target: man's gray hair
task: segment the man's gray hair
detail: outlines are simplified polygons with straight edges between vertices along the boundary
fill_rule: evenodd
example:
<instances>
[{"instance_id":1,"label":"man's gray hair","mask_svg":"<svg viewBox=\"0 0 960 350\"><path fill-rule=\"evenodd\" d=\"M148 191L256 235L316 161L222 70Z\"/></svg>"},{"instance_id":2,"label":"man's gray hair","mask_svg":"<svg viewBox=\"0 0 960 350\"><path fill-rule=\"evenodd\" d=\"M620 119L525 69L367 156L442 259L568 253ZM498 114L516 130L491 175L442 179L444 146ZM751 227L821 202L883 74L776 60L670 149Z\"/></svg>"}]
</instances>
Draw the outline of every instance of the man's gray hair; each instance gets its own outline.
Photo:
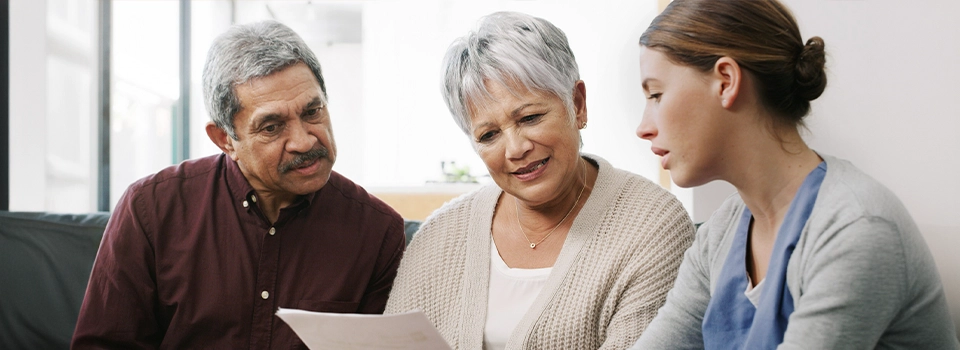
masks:
<instances>
[{"instance_id":1,"label":"man's gray hair","mask_svg":"<svg viewBox=\"0 0 960 350\"><path fill-rule=\"evenodd\" d=\"M238 139L234 127L234 116L241 108L241 102L236 94L236 86L250 80L267 76L297 63L305 63L313 73L322 91L321 98L326 103L326 89L319 62L314 54L298 35L288 27L275 21L265 21L256 23L234 26L216 38L208 53L202 76L204 99L210 117L216 125L234 139Z\"/></svg>"},{"instance_id":2,"label":"man's gray hair","mask_svg":"<svg viewBox=\"0 0 960 350\"><path fill-rule=\"evenodd\" d=\"M470 133L470 107L482 107L492 97L484 84L488 81L498 82L510 90L515 83L526 89L549 92L560 98L566 106L571 119L575 118L573 102L573 91L579 78L578 66L564 32L546 20L516 12L497 12L481 18L476 29L452 43L443 59L443 74L442 89L443 97L455 121L466 134ZM510 91L515 94L521 91Z\"/></svg>"}]
</instances>

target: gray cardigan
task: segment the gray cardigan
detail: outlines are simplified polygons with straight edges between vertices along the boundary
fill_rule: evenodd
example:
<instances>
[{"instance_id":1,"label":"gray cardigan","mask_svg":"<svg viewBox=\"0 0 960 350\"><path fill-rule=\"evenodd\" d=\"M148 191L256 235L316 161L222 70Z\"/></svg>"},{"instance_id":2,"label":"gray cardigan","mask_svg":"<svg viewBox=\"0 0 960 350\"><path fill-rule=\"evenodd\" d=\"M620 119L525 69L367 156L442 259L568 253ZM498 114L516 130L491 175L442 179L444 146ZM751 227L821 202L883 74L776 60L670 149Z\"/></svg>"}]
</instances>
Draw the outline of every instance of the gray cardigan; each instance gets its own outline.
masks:
<instances>
[{"instance_id":1,"label":"gray cardigan","mask_svg":"<svg viewBox=\"0 0 960 350\"><path fill-rule=\"evenodd\" d=\"M788 264L787 285L794 299L795 310L790 317L784 341L777 349L959 349L934 261L918 229L906 209L891 191L844 160L822 155L827 164L827 172L819 192L817 201ZM729 249L745 204L737 194L730 196L698 231L694 243L685 254L675 286L668 295L666 303L635 345L633 349L703 349L701 329L703 317Z\"/></svg>"}]
</instances>

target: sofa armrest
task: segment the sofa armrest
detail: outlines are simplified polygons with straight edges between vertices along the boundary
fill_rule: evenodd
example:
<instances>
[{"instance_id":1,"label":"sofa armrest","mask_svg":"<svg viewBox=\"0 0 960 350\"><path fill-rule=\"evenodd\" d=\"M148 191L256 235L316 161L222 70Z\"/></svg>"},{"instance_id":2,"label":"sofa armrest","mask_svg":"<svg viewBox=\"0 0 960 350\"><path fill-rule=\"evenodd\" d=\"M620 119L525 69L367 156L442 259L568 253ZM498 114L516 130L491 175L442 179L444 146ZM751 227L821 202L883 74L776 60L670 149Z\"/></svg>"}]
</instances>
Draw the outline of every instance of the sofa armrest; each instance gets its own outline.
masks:
<instances>
[{"instance_id":1,"label":"sofa armrest","mask_svg":"<svg viewBox=\"0 0 960 350\"><path fill-rule=\"evenodd\" d=\"M0 349L27 349L68 348L91 271L108 218L110 213L98 213L75 215L0 211L0 267L0 312Z\"/></svg>"}]
</instances>

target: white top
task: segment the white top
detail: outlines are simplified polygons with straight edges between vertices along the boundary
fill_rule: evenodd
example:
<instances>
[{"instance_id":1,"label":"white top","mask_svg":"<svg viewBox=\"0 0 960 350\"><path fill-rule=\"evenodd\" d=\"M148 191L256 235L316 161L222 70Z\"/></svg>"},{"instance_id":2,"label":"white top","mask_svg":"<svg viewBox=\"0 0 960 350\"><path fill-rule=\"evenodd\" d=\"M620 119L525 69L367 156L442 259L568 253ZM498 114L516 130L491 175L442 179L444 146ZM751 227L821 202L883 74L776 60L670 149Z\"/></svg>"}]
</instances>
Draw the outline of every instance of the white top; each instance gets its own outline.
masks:
<instances>
[{"instance_id":1,"label":"white top","mask_svg":"<svg viewBox=\"0 0 960 350\"><path fill-rule=\"evenodd\" d=\"M487 315L484 333L484 349L490 350L499 349L505 349L507 342L513 331L530 308L546 283L552 268L523 269L508 267L500 256L495 243L491 239L491 269L489 285Z\"/></svg>"},{"instance_id":2,"label":"white top","mask_svg":"<svg viewBox=\"0 0 960 350\"><path fill-rule=\"evenodd\" d=\"M748 281L746 290L744 293L748 300L752 303L754 307L758 306L762 292L762 287L765 279L762 280L754 287L751 279L748 272L747 274L747 281Z\"/></svg>"}]
</instances>

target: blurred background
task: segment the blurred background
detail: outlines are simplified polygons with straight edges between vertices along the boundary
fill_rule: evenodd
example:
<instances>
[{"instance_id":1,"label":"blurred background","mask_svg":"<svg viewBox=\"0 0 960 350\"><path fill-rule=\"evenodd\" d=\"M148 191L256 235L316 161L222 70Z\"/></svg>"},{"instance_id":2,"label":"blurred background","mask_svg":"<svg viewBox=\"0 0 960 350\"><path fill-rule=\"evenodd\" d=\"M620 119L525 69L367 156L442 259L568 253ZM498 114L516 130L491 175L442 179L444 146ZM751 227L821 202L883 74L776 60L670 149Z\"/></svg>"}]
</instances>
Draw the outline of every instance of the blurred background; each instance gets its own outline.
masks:
<instances>
[{"instance_id":1,"label":"blurred background","mask_svg":"<svg viewBox=\"0 0 960 350\"><path fill-rule=\"evenodd\" d=\"M499 10L523 11L548 19L567 32L587 87L591 127L584 132L584 151L601 155L616 165L659 180L659 164L642 141L632 135L645 101L637 81L636 38L657 11L657 1L629 1L611 11L608 3L572 1L274 1L71 0L13 1L11 35L11 87L11 125L29 126L30 131L12 127L11 209L77 212L111 209L129 183L173 163L220 152L207 137L203 127L209 119L202 101L201 71L211 41L233 24L272 19L286 24L299 33L320 59L330 96L330 107L339 154L334 170L377 192L464 192L476 188L469 183L490 181L483 164L450 116L440 96L440 63L448 44L471 29L480 16ZM108 151L98 155L98 142L109 139Z\"/></svg>"}]
</instances>

